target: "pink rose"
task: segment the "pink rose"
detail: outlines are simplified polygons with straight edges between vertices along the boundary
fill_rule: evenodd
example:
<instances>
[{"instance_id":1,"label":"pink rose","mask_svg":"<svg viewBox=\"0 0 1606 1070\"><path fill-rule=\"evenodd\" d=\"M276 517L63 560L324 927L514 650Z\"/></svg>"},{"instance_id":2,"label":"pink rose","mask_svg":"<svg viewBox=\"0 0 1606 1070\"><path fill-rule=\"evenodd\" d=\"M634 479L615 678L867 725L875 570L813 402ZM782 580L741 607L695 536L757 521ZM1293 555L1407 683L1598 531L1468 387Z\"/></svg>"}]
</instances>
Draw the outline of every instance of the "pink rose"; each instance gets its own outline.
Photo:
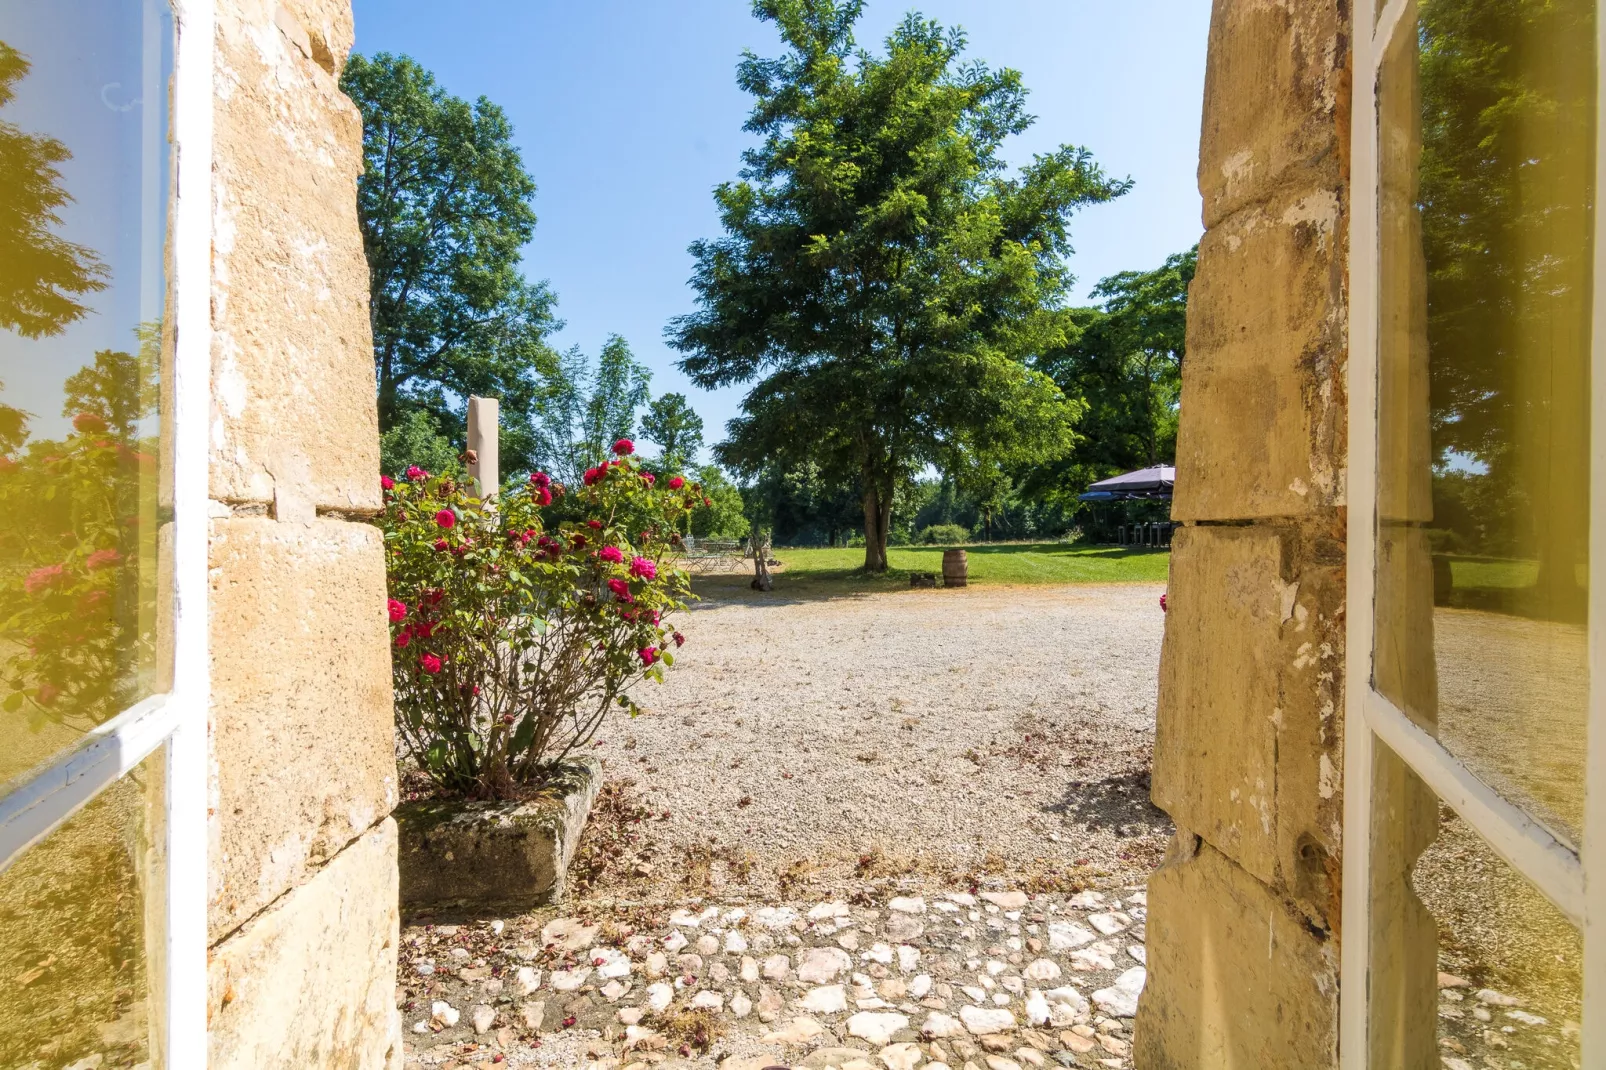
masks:
<instances>
[{"instance_id":1,"label":"pink rose","mask_svg":"<svg viewBox=\"0 0 1606 1070\"><path fill-rule=\"evenodd\" d=\"M648 486L654 485L656 477L651 472L644 472L640 474L642 479Z\"/></svg>"},{"instance_id":2,"label":"pink rose","mask_svg":"<svg viewBox=\"0 0 1606 1070\"><path fill-rule=\"evenodd\" d=\"M454 527L457 521L455 514L449 509L442 509L435 514L435 521L438 527L445 529L450 529Z\"/></svg>"},{"instance_id":3,"label":"pink rose","mask_svg":"<svg viewBox=\"0 0 1606 1070\"><path fill-rule=\"evenodd\" d=\"M550 476L543 472L538 471L530 474L529 479L530 484L537 487L549 487L552 481Z\"/></svg>"},{"instance_id":4,"label":"pink rose","mask_svg":"<svg viewBox=\"0 0 1606 1070\"><path fill-rule=\"evenodd\" d=\"M60 564L39 567L32 571L25 580L24 587L27 594L32 595L59 582L64 577L64 567Z\"/></svg>"},{"instance_id":5,"label":"pink rose","mask_svg":"<svg viewBox=\"0 0 1606 1070\"><path fill-rule=\"evenodd\" d=\"M651 647L645 647L638 651L638 655L643 663L644 667L649 667L657 661L659 654L658 649Z\"/></svg>"},{"instance_id":6,"label":"pink rose","mask_svg":"<svg viewBox=\"0 0 1606 1070\"><path fill-rule=\"evenodd\" d=\"M549 487L545 486L536 487L536 501L539 506L547 506L551 504L553 500L553 494Z\"/></svg>"},{"instance_id":7,"label":"pink rose","mask_svg":"<svg viewBox=\"0 0 1606 1070\"><path fill-rule=\"evenodd\" d=\"M1163 612L1167 612L1167 598L1166 594L1162 594L1159 599L1159 605Z\"/></svg>"},{"instance_id":8,"label":"pink rose","mask_svg":"<svg viewBox=\"0 0 1606 1070\"><path fill-rule=\"evenodd\" d=\"M603 472L597 468L588 468L583 476L583 483L587 486L594 486L603 477Z\"/></svg>"},{"instance_id":9,"label":"pink rose","mask_svg":"<svg viewBox=\"0 0 1606 1070\"><path fill-rule=\"evenodd\" d=\"M617 578L607 580L607 585L619 601L627 603L633 601L627 581Z\"/></svg>"},{"instance_id":10,"label":"pink rose","mask_svg":"<svg viewBox=\"0 0 1606 1070\"><path fill-rule=\"evenodd\" d=\"M678 490L682 488L685 482L683 478L677 475L672 477L668 482L669 489L674 490Z\"/></svg>"},{"instance_id":11,"label":"pink rose","mask_svg":"<svg viewBox=\"0 0 1606 1070\"><path fill-rule=\"evenodd\" d=\"M394 598L390 598L387 605L389 620L393 623L399 622L404 619L408 611L406 604Z\"/></svg>"},{"instance_id":12,"label":"pink rose","mask_svg":"<svg viewBox=\"0 0 1606 1070\"><path fill-rule=\"evenodd\" d=\"M634 450L634 444L629 438L621 438L614 443L612 449L615 454L622 457L633 454Z\"/></svg>"},{"instance_id":13,"label":"pink rose","mask_svg":"<svg viewBox=\"0 0 1606 1070\"><path fill-rule=\"evenodd\" d=\"M599 557L602 561L610 563L618 564L623 562L623 554L619 548L612 546L605 546L599 552Z\"/></svg>"},{"instance_id":14,"label":"pink rose","mask_svg":"<svg viewBox=\"0 0 1606 1070\"><path fill-rule=\"evenodd\" d=\"M429 473L422 469L416 465L411 465L406 471L406 475L409 481L415 481L424 480L429 478Z\"/></svg>"},{"instance_id":15,"label":"pink rose","mask_svg":"<svg viewBox=\"0 0 1606 1070\"><path fill-rule=\"evenodd\" d=\"M381 483L382 489L388 491L394 489L395 483L393 479L387 475L381 475Z\"/></svg>"},{"instance_id":16,"label":"pink rose","mask_svg":"<svg viewBox=\"0 0 1606 1070\"><path fill-rule=\"evenodd\" d=\"M115 549L103 549L93 553L86 559L85 564L86 569L93 570L117 564L122 559L122 555Z\"/></svg>"},{"instance_id":17,"label":"pink rose","mask_svg":"<svg viewBox=\"0 0 1606 1070\"><path fill-rule=\"evenodd\" d=\"M630 565L630 573L634 576L642 579L651 580L657 578L656 565L652 560L639 556L634 556Z\"/></svg>"},{"instance_id":18,"label":"pink rose","mask_svg":"<svg viewBox=\"0 0 1606 1070\"><path fill-rule=\"evenodd\" d=\"M406 648L409 644L412 638L412 629L405 629L396 636L395 645L399 648Z\"/></svg>"},{"instance_id":19,"label":"pink rose","mask_svg":"<svg viewBox=\"0 0 1606 1070\"><path fill-rule=\"evenodd\" d=\"M442 663L441 658L433 654L425 654L420 657L419 662L420 666L424 672L432 675L437 674L441 671Z\"/></svg>"}]
</instances>

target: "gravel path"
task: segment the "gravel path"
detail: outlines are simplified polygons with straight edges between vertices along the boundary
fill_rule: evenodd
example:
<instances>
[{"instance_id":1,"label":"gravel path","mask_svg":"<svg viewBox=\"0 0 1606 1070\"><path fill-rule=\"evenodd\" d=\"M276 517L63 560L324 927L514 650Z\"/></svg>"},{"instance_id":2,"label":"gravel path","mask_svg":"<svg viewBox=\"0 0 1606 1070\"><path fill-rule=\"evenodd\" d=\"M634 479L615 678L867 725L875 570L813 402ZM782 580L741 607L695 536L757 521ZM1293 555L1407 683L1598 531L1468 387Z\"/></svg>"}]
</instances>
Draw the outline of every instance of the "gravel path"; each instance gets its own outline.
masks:
<instances>
[{"instance_id":1,"label":"gravel path","mask_svg":"<svg viewBox=\"0 0 1606 1070\"><path fill-rule=\"evenodd\" d=\"M1161 627L1160 586L972 588L802 600L741 594L732 584L682 617L687 642L665 685L647 685L636 696L651 714L610 727L598 751L614 784L623 784L654 816L608 847L618 871L640 869L655 882L707 879L715 888L747 884L752 892L875 876L944 882L1006 869L1044 887L1139 880L1158 861L1170 822L1147 801Z\"/></svg>"}]
</instances>

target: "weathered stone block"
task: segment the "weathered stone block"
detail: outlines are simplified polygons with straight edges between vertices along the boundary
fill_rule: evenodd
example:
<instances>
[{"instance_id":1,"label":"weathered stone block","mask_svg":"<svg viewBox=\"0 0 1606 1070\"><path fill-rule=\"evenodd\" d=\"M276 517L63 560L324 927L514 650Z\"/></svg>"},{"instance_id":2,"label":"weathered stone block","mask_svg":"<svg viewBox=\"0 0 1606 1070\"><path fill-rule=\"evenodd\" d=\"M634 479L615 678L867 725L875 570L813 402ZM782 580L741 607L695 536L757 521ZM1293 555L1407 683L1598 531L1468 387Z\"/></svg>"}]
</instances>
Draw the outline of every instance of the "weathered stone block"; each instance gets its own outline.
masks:
<instances>
[{"instance_id":1,"label":"weathered stone block","mask_svg":"<svg viewBox=\"0 0 1606 1070\"><path fill-rule=\"evenodd\" d=\"M400 891L402 903L408 911L443 906L460 906L521 908L560 900L566 891L568 868L602 779L600 765L591 759L579 759L540 798L525 802L485 803L455 801L407 803L395 812L400 831Z\"/></svg>"},{"instance_id":2,"label":"weathered stone block","mask_svg":"<svg viewBox=\"0 0 1606 1070\"><path fill-rule=\"evenodd\" d=\"M1343 549L1333 533L1319 529L1189 526L1175 535L1160 679L1152 797L1181 826L1194 831L1244 869L1302 907L1318 924L1336 923L1336 854L1341 838L1341 676L1343 649Z\"/></svg>"},{"instance_id":3,"label":"weathered stone block","mask_svg":"<svg viewBox=\"0 0 1606 1070\"><path fill-rule=\"evenodd\" d=\"M1344 5L1335 2L1291 3L1280 0L1216 0L1212 17L1205 88L1198 178L1207 229L1282 185L1333 185L1347 178L1348 160L1351 54L1348 44L1349 17Z\"/></svg>"},{"instance_id":4,"label":"weathered stone block","mask_svg":"<svg viewBox=\"0 0 1606 1070\"><path fill-rule=\"evenodd\" d=\"M1165 863L1149 879L1147 937L1149 971L1134 1030L1134 1064L1147 1070L1215 1070L1225 1067L1329 1067L1337 1065L1338 950L1334 939L1313 927L1251 875L1183 829L1179 831Z\"/></svg>"},{"instance_id":5,"label":"weathered stone block","mask_svg":"<svg viewBox=\"0 0 1606 1070\"><path fill-rule=\"evenodd\" d=\"M387 819L345 849L307 883L286 894L270 908L212 950L209 971L209 1066L214 1070L300 1070L312 1067L348 1070L384 1070L399 1035L396 1029L395 979L399 933L396 876L396 829Z\"/></svg>"},{"instance_id":6,"label":"weathered stone block","mask_svg":"<svg viewBox=\"0 0 1606 1070\"><path fill-rule=\"evenodd\" d=\"M1312 516L1344 503L1346 432L1345 218L1337 191L1312 187L1244 210L1209 232L1201 242L1199 268L1190 293L1182 414L1179 429L1174 520Z\"/></svg>"},{"instance_id":7,"label":"weathered stone block","mask_svg":"<svg viewBox=\"0 0 1606 1070\"><path fill-rule=\"evenodd\" d=\"M218 500L293 503L296 509L378 510L379 506L377 413L368 303L368 274L356 214L356 181L362 166L360 116L336 85L334 56L349 47L349 12L330 0L303 0L295 13L271 0L234 0L219 6L217 28L213 265L213 385L211 495Z\"/></svg>"},{"instance_id":8,"label":"weathered stone block","mask_svg":"<svg viewBox=\"0 0 1606 1070\"><path fill-rule=\"evenodd\" d=\"M294 525L261 518L214 519L210 555L212 634L212 723L217 782L210 917L214 940L308 877L318 866L390 812L396 801L394 734L385 577L380 533L370 525L327 520Z\"/></svg>"}]
</instances>

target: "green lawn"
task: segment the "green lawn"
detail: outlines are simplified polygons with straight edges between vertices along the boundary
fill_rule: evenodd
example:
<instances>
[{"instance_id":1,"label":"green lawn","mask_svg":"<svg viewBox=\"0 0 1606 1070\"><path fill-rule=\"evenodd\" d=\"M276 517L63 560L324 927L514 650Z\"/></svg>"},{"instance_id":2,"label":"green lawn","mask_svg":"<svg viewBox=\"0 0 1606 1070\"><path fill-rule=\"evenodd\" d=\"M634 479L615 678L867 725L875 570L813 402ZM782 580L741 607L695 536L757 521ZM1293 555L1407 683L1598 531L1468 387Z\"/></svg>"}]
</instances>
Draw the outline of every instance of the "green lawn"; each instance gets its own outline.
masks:
<instances>
[{"instance_id":1,"label":"green lawn","mask_svg":"<svg viewBox=\"0 0 1606 1070\"><path fill-rule=\"evenodd\" d=\"M979 585L1165 582L1168 577L1169 551L1056 543L967 545L970 584ZM910 571L934 572L940 577L944 547L891 547L887 574L870 576L862 572L863 548L776 548L771 554L783 564L774 575L776 591L824 594L900 590L908 590Z\"/></svg>"}]
</instances>

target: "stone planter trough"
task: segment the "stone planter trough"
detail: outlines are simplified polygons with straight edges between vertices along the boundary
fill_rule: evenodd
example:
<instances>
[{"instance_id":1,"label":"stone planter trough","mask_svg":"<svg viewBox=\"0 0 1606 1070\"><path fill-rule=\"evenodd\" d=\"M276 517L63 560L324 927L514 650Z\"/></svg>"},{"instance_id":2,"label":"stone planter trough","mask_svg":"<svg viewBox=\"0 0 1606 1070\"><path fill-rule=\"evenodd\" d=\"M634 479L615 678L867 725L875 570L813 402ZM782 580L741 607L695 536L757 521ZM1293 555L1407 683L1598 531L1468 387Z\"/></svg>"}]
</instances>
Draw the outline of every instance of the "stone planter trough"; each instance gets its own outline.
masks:
<instances>
[{"instance_id":1,"label":"stone planter trough","mask_svg":"<svg viewBox=\"0 0 1606 1070\"><path fill-rule=\"evenodd\" d=\"M564 772L538 799L515 802L423 801L404 804L394 812L399 831L400 904L405 913L429 909L523 909L559 901L566 890L568 868L601 782L601 767L594 759L582 758L567 763Z\"/></svg>"}]
</instances>

